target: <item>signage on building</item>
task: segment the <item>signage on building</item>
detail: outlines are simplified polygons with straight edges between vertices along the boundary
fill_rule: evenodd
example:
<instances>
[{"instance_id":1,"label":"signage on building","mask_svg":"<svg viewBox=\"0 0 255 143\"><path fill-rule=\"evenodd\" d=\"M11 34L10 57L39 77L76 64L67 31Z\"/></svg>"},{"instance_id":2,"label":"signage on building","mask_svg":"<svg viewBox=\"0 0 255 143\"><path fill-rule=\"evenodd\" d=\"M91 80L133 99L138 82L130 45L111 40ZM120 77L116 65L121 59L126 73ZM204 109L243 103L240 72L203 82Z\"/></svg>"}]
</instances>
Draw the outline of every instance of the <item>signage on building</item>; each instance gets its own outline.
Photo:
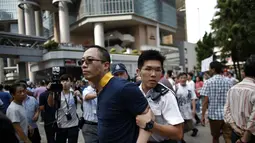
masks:
<instances>
[{"instance_id":1,"label":"signage on building","mask_svg":"<svg viewBox=\"0 0 255 143\"><path fill-rule=\"evenodd\" d=\"M155 36L153 35L151 35L150 38L150 40L155 40Z\"/></svg>"},{"instance_id":2,"label":"signage on building","mask_svg":"<svg viewBox=\"0 0 255 143\"><path fill-rule=\"evenodd\" d=\"M77 66L77 63L75 59L65 59L64 61L64 65L67 66Z\"/></svg>"}]
</instances>

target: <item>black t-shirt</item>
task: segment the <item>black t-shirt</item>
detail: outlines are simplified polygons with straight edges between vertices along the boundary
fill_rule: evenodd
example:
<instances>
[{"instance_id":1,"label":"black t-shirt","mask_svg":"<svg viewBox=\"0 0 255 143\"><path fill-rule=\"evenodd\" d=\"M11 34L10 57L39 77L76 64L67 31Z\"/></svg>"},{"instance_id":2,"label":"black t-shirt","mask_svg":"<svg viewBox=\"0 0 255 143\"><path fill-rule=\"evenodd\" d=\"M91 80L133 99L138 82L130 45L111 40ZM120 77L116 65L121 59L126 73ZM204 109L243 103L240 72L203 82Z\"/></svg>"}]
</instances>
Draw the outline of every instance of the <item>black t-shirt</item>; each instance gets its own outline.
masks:
<instances>
[{"instance_id":1,"label":"black t-shirt","mask_svg":"<svg viewBox=\"0 0 255 143\"><path fill-rule=\"evenodd\" d=\"M44 114L44 119L45 125L52 123L55 121L55 111L57 111L53 108L49 106L47 101L48 101L49 92L48 91L44 91L46 92L41 93L39 97L39 106L44 106L45 111Z\"/></svg>"},{"instance_id":2,"label":"black t-shirt","mask_svg":"<svg viewBox=\"0 0 255 143\"><path fill-rule=\"evenodd\" d=\"M107 84L99 94L98 97L98 106L97 110L98 120L98 130L99 142L116 143L136 143L139 131L139 127L136 124L136 116L143 113L148 106L148 102L144 96L141 92L137 85L126 80L118 78L113 77Z\"/></svg>"},{"instance_id":3,"label":"black t-shirt","mask_svg":"<svg viewBox=\"0 0 255 143\"><path fill-rule=\"evenodd\" d=\"M15 131L15 130L12 123L9 118L2 113L0 111L0 137L1 141L6 142L15 143L19 143L19 141L16 136Z\"/></svg>"}]
</instances>

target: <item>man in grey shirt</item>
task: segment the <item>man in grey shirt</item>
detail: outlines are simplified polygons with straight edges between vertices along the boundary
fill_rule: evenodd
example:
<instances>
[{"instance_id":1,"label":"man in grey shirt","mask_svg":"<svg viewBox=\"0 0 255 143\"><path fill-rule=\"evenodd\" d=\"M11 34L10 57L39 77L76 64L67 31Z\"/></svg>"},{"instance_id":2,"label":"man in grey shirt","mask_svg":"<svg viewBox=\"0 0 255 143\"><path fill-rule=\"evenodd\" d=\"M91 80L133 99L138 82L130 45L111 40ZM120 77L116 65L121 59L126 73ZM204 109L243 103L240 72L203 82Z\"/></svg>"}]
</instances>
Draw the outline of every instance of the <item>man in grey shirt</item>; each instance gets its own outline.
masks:
<instances>
[{"instance_id":1,"label":"man in grey shirt","mask_svg":"<svg viewBox=\"0 0 255 143\"><path fill-rule=\"evenodd\" d=\"M10 92L14 99L11 103L9 107L7 109L7 116L11 121L16 131L17 136L20 142L21 143L31 143L27 135L28 133L28 121L27 119L25 110L23 106L22 107L22 102L25 100L26 96L26 91L23 86L22 84L15 84L10 88Z\"/></svg>"}]
</instances>

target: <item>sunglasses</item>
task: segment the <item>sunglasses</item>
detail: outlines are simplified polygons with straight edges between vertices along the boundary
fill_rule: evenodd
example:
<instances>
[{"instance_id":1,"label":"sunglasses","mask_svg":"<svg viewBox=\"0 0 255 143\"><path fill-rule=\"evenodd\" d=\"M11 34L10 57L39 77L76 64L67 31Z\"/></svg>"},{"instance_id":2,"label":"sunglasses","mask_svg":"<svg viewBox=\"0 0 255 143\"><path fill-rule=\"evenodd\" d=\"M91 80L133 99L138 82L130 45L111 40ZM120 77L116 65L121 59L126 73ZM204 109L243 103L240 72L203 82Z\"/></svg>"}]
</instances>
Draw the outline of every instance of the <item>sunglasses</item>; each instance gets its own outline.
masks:
<instances>
[{"instance_id":1,"label":"sunglasses","mask_svg":"<svg viewBox=\"0 0 255 143\"><path fill-rule=\"evenodd\" d=\"M84 63L84 62L88 65L93 63L94 61L98 61L105 62L105 61L97 59L92 58L88 58L86 59L82 59L78 61L79 66L83 65Z\"/></svg>"}]
</instances>

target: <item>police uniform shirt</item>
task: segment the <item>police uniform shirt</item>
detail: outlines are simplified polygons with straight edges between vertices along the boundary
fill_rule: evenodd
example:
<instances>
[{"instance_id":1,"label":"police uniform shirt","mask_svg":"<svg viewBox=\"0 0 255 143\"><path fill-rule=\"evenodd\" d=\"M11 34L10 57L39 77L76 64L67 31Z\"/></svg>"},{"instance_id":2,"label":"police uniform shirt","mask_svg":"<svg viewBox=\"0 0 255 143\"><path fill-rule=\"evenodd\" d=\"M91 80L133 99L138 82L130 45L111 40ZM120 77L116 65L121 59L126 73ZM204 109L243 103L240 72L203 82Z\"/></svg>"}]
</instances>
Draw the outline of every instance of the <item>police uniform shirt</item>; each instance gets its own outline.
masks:
<instances>
[{"instance_id":1,"label":"police uniform shirt","mask_svg":"<svg viewBox=\"0 0 255 143\"><path fill-rule=\"evenodd\" d=\"M163 95L161 95L159 99L154 101L150 98L150 94L153 92L156 92L152 89L147 92L149 93L144 93L142 89L142 83L139 87L142 92L146 98L148 102L151 109L155 116L155 122L162 125L176 125L184 122L184 121L178 107L176 99L173 92L170 90L166 93ZM160 136L159 134L153 133L150 138L149 141L159 142L170 139L168 137ZM167 87L160 83L157 83L164 87L168 89Z\"/></svg>"}]
</instances>

